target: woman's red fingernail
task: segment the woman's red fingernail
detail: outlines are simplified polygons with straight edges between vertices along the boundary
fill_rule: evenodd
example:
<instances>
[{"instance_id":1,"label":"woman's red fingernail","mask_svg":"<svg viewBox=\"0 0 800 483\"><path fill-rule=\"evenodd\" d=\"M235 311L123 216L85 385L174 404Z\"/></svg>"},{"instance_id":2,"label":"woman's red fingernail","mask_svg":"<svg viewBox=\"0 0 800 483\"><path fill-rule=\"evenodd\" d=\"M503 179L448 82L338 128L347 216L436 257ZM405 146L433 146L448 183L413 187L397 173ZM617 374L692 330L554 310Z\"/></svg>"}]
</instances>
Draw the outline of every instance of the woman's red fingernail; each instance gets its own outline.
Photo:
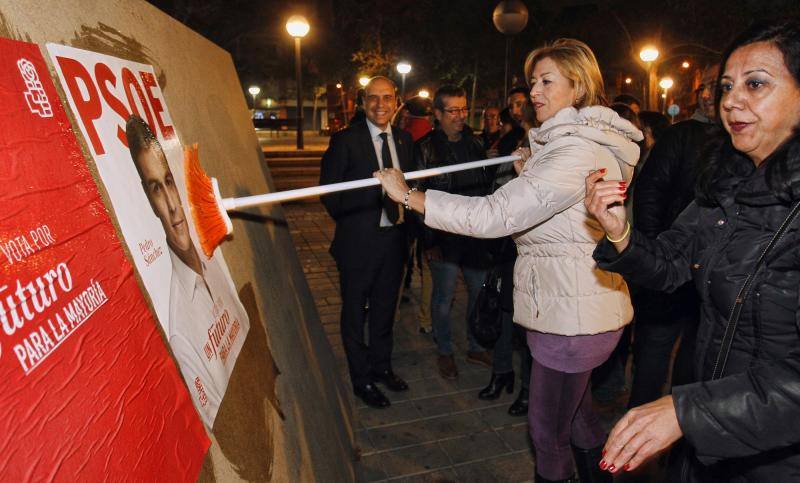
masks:
<instances>
[{"instance_id":1,"label":"woman's red fingernail","mask_svg":"<svg viewBox=\"0 0 800 483\"><path fill-rule=\"evenodd\" d=\"M627 472L628 471L630 470L630 464L625 464L622 468L622 470Z\"/></svg>"},{"instance_id":2,"label":"woman's red fingernail","mask_svg":"<svg viewBox=\"0 0 800 483\"><path fill-rule=\"evenodd\" d=\"M607 169L605 168L601 168L599 171L604 174L606 173Z\"/></svg>"},{"instance_id":3,"label":"woman's red fingernail","mask_svg":"<svg viewBox=\"0 0 800 483\"><path fill-rule=\"evenodd\" d=\"M608 467L608 471L612 473L613 473L617 470L616 469L615 465L612 464L612 465Z\"/></svg>"},{"instance_id":4,"label":"woman's red fingernail","mask_svg":"<svg viewBox=\"0 0 800 483\"><path fill-rule=\"evenodd\" d=\"M601 460L599 464L599 466L601 470L605 470L607 466L607 463L603 460Z\"/></svg>"}]
</instances>

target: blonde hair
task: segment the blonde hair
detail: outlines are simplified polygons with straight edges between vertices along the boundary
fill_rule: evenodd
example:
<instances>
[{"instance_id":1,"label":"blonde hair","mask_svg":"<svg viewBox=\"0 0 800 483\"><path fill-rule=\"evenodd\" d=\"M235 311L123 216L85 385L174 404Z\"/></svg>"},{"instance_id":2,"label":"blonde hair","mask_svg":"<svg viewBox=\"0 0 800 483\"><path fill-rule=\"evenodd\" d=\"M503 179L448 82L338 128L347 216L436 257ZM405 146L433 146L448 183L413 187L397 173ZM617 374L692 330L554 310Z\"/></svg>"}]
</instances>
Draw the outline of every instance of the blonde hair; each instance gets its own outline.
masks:
<instances>
[{"instance_id":1,"label":"blonde hair","mask_svg":"<svg viewBox=\"0 0 800 483\"><path fill-rule=\"evenodd\" d=\"M524 65L524 72L529 85L535 65L541 60L549 58L555 62L561 74L570 80L574 88L583 95L574 102L575 108L580 108L595 105L608 105L605 95L603 78L596 58L591 49L585 43L575 39L562 38L534 50L528 55Z\"/></svg>"}]
</instances>

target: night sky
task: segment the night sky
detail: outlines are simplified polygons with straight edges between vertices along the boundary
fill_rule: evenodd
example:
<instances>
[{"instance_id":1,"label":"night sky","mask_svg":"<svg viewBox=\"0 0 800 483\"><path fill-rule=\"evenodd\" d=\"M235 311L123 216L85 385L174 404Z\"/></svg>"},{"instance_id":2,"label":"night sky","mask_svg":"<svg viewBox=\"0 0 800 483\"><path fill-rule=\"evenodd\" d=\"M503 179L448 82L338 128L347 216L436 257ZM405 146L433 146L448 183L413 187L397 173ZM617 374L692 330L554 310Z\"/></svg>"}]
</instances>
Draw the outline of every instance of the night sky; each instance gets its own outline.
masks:
<instances>
[{"instance_id":1,"label":"night sky","mask_svg":"<svg viewBox=\"0 0 800 483\"><path fill-rule=\"evenodd\" d=\"M387 74L398 77L393 67L398 60L408 60L414 67L407 80L408 89L432 88L444 81L471 86L473 73L477 73L478 96L491 102L501 97L505 38L495 28L491 19L496 0L319 0L315 1L235 0L158 0L150 2L231 53L243 85L261 84L266 95L279 99L293 96L293 44L283 25L290 14L301 13L308 18L312 30L303 41L304 90L339 81L351 87L359 75ZM512 38L510 46L510 69L520 77L525 54L545 41L561 37L575 37L588 43L596 53L609 88L626 76L633 77L634 85L642 81L645 75L637 52L646 43L655 43L662 52L659 74L676 76L676 88L681 89L681 75L690 76L678 68L684 59L699 67L714 60L731 38L755 19L800 14L800 2L791 0L771 1L644 1L632 0L591 2L525 0L530 19L525 30Z\"/></svg>"}]
</instances>

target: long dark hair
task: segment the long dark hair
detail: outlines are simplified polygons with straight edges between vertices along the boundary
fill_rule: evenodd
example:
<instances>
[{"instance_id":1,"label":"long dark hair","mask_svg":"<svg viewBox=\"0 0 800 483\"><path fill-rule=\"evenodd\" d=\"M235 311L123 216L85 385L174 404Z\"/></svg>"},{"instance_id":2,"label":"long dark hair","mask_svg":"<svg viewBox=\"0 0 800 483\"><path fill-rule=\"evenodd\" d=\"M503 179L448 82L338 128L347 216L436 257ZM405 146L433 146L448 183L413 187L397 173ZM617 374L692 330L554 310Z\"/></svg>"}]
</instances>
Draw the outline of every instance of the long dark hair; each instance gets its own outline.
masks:
<instances>
[{"instance_id":1,"label":"long dark hair","mask_svg":"<svg viewBox=\"0 0 800 483\"><path fill-rule=\"evenodd\" d=\"M719 86L726 65L732 53L739 48L758 42L768 42L776 47L782 54L786 66L795 81L796 85L800 86L800 25L796 20L756 23L738 36L727 48L722 59L715 96L715 108L719 119L722 92ZM697 189L698 201L716 205L715 196L719 180L732 176L742 176L742 164L734 162L733 157L745 157L733 148L730 136L725 133L711 143L706 152L710 154L699 175ZM781 201L788 202L800 196L800 145L797 141L799 127L795 127L794 134L788 142L785 153L767 158L765 167L766 183L771 192Z\"/></svg>"}]
</instances>

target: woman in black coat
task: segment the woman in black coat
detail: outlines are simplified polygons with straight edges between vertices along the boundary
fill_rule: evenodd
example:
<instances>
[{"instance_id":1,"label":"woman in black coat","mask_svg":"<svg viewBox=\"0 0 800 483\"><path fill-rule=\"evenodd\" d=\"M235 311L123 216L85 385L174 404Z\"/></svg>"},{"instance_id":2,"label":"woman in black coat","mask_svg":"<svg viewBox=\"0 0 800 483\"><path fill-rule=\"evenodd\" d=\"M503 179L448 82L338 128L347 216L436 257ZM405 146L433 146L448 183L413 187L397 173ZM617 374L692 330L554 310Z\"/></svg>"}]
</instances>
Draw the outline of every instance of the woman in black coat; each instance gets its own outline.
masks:
<instances>
[{"instance_id":1,"label":"woman in black coat","mask_svg":"<svg viewBox=\"0 0 800 483\"><path fill-rule=\"evenodd\" d=\"M793 220L757 270L757 261L800 200L800 26L792 23L755 26L741 35L726 52L718 84L717 109L727 135L719 142L700 177L696 198L669 229L653 241L630 228L623 211L613 206L624 201L624 190L614 181L604 181L599 171L587 176L586 207L604 227L608 238L599 244L594 255L602 269L621 273L637 284L668 292L692 279L701 299L701 318L694 361L697 383L675 387L671 395L628 412L613 429L606 444L601 468L614 472L634 469L649 457L684 437L688 448L680 468L682 481L743 481L776 482L800 481L800 216ZM736 299L741 299L739 320L730 324ZM750 275L750 290L740 291ZM731 338L729 352L723 341Z\"/></svg>"}]
</instances>

